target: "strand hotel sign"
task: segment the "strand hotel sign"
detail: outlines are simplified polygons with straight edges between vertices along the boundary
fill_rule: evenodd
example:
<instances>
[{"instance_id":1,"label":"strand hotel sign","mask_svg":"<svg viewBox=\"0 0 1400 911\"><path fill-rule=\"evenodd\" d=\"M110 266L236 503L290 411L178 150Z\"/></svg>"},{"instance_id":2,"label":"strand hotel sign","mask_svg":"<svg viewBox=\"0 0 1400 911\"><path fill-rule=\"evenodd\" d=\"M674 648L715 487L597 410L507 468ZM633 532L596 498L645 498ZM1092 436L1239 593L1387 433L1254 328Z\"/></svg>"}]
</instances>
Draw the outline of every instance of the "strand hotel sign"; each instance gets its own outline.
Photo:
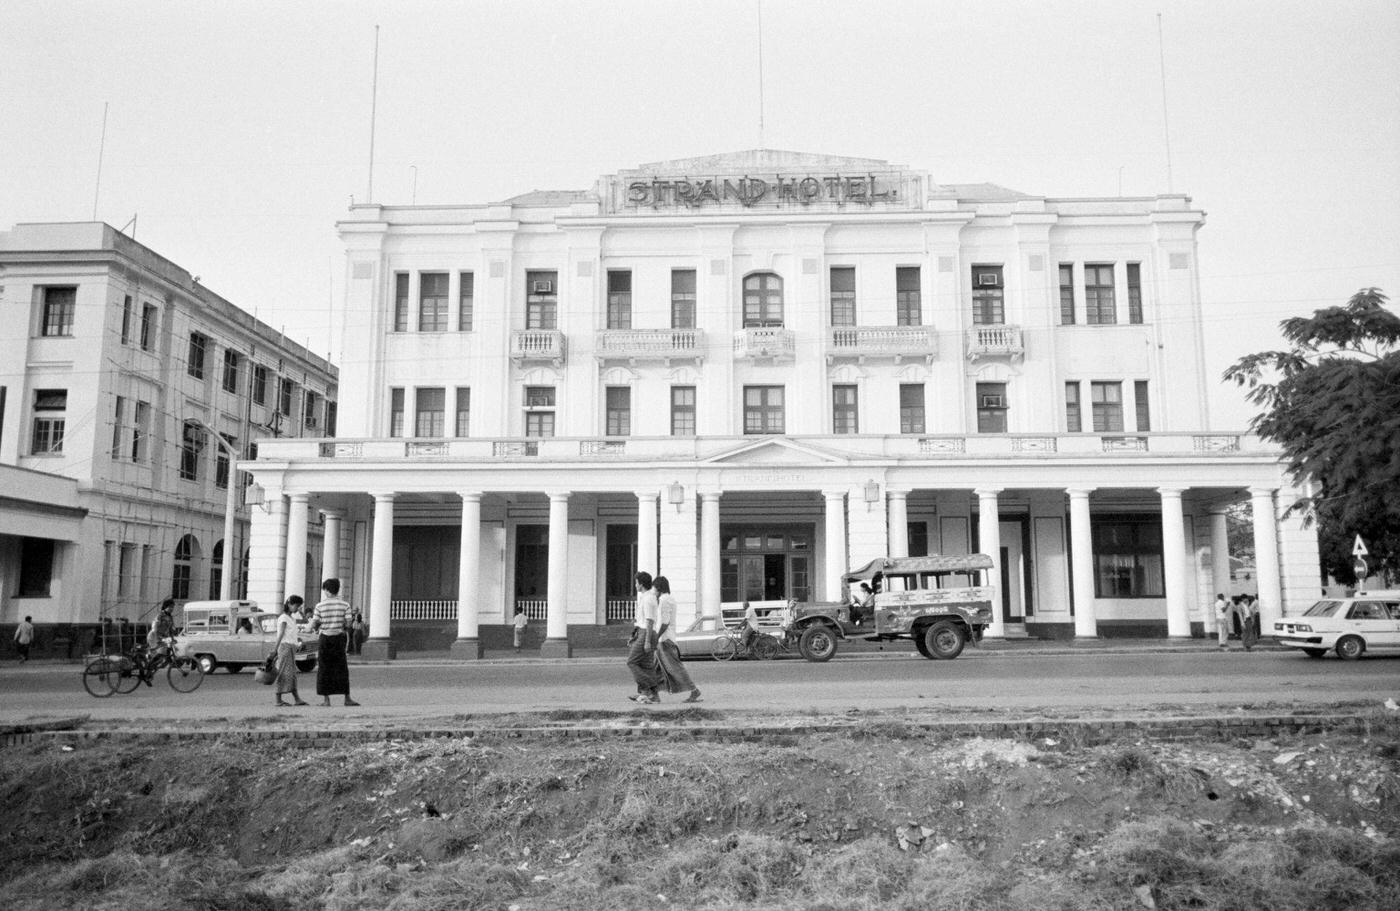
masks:
<instances>
[{"instance_id":1,"label":"strand hotel sign","mask_svg":"<svg viewBox=\"0 0 1400 911\"><path fill-rule=\"evenodd\" d=\"M904 172L866 172L862 173L743 174L726 176L695 174L661 175L627 175L614 178L611 196L615 210L691 211L709 208L797 208L891 207L908 208L917 207L919 178Z\"/></svg>"}]
</instances>

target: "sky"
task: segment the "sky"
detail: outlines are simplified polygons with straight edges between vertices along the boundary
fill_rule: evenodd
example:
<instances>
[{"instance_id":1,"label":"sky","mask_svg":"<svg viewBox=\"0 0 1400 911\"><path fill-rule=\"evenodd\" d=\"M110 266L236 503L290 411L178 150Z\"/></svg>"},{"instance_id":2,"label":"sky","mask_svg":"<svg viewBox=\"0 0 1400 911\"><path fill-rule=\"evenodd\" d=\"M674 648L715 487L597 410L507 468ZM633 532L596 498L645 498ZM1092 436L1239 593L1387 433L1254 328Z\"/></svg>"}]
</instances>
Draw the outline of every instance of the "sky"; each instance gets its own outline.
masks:
<instances>
[{"instance_id":1,"label":"sky","mask_svg":"<svg viewBox=\"0 0 1400 911\"><path fill-rule=\"evenodd\" d=\"M1208 215L1199 242L1208 370L1218 374L1242 354L1279 347L1278 321L1341 303L1362 287L1376 286L1400 301L1400 8L1396 0L1156 0L567 0L458 0L454 2L240 2L236 0L6 0L0 7L0 230L29 222L103 220L202 278L203 284L321 355L338 358L344 255L334 224L353 202L452 204L494 202L534 189L589 189L599 176L653 161L763 148L882 159L928 172L936 183L995 183L1048 198L1185 193ZM1214 426L1243 428L1252 412L1237 389L1221 385L1211 403Z\"/></svg>"}]
</instances>

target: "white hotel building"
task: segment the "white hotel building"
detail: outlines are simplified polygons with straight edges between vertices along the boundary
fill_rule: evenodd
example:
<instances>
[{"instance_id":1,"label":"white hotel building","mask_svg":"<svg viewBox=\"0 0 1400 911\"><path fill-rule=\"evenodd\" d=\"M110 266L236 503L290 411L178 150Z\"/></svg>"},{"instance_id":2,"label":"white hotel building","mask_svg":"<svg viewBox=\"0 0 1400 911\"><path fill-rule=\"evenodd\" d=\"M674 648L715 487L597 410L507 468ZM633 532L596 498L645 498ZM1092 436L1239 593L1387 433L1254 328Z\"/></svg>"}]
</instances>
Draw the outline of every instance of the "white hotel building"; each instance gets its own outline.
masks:
<instances>
[{"instance_id":1,"label":"white hotel building","mask_svg":"<svg viewBox=\"0 0 1400 911\"><path fill-rule=\"evenodd\" d=\"M927 174L882 161L764 150L652 164L602 177L591 191L532 192L497 204L354 208L338 226L348 250L339 438L263 440L252 470L266 500L253 516L250 597L270 603L304 588L308 525L324 527L327 567L337 569L372 625L367 654L393 654L397 646L448 648L469 657L504 629L518 603L545 623L544 653L564 654L611 622L630 622L634 568L668 576L684 612L712 614L742 599L837 599L843 571L883 555L985 552L998 561L1000 610L990 636L1198 635L1215 627L1210 602L1230 581L1224 510L1251 502L1264 618L1308 603L1319 587L1316 535L1282 514L1294 495L1275 448L1236 429L1212 428L1196 238L1205 217L1185 195L1063 200L980 185L938 185Z\"/></svg>"}]
</instances>

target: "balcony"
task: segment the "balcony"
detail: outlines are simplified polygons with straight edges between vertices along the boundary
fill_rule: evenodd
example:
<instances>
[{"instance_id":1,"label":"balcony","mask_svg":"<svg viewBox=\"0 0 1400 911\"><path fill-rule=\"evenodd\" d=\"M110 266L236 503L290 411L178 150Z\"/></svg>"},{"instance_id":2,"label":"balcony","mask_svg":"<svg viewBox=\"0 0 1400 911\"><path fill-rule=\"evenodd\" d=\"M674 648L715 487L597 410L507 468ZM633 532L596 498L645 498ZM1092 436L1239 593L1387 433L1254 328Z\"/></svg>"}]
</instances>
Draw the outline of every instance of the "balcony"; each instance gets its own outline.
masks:
<instances>
[{"instance_id":1,"label":"balcony","mask_svg":"<svg viewBox=\"0 0 1400 911\"><path fill-rule=\"evenodd\" d=\"M625 361L630 364L640 361L657 361L668 365L675 360L703 361L704 355L704 332L697 329L613 329L599 332L596 340L595 355L599 361Z\"/></svg>"},{"instance_id":2,"label":"balcony","mask_svg":"<svg viewBox=\"0 0 1400 911\"><path fill-rule=\"evenodd\" d=\"M739 330L734 336L734 357L742 359L773 361L792 361L795 357L795 332L784 328L752 327Z\"/></svg>"},{"instance_id":3,"label":"balcony","mask_svg":"<svg viewBox=\"0 0 1400 911\"><path fill-rule=\"evenodd\" d=\"M1025 356L1021 327L1017 325L980 325L967 330L967 359L974 362L984 358L1006 358L1012 361L1020 361Z\"/></svg>"},{"instance_id":4,"label":"balcony","mask_svg":"<svg viewBox=\"0 0 1400 911\"><path fill-rule=\"evenodd\" d=\"M827 349L828 365L838 359L853 359L862 364L867 358L888 358L897 364L907 357L924 359L926 363L931 363L936 354L936 336L931 326L846 327L842 326L829 329Z\"/></svg>"},{"instance_id":5,"label":"balcony","mask_svg":"<svg viewBox=\"0 0 1400 911\"><path fill-rule=\"evenodd\" d=\"M516 365L527 363L548 362L557 367L565 362L565 338L562 332L555 330L528 329L511 331L511 358Z\"/></svg>"}]
</instances>

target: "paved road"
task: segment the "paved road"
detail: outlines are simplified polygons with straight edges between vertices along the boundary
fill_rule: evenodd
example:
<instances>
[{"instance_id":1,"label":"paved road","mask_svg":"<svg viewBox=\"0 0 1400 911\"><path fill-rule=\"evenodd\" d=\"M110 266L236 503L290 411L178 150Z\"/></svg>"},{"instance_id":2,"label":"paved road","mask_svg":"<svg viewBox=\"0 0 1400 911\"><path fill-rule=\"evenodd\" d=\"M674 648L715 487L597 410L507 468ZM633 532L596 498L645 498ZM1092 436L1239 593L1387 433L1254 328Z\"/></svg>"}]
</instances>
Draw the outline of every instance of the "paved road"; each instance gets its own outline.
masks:
<instances>
[{"instance_id":1,"label":"paved road","mask_svg":"<svg viewBox=\"0 0 1400 911\"><path fill-rule=\"evenodd\" d=\"M1219 652L1203 648L1198 651L971 655L949 662L930 661L908 654L840 657L822 666L796 660L689 664L708 709L831 714L868 709L950 712L962 718L982 710L999 719L1064 713L1123 715L1176 710L1191 714L1250 707L1315 708L1341 703L1380 705L1387 697L1400 701L1400 658L1366 658L1360 661L1314 660L1289 651ZM330 725L356 721L379 725L399 719L416 721L521 712L632 710L630 678L620 659L587 658L566 662L532 660L459 663L425 660L351 666L352 687L360 708L326 708L274 709L271 689L254 683L251 673L209 675L196 693L174 693L162 678L130 695L95 700L82 689L79 664L36 664L0 668L0 723L28 722L85 715L95 724L140 719L148 722ZM679 695L644 711L669 712L681 705ZM313 673L302 677L304 691L314 695Z\"/></svg>"}]
</instances>

